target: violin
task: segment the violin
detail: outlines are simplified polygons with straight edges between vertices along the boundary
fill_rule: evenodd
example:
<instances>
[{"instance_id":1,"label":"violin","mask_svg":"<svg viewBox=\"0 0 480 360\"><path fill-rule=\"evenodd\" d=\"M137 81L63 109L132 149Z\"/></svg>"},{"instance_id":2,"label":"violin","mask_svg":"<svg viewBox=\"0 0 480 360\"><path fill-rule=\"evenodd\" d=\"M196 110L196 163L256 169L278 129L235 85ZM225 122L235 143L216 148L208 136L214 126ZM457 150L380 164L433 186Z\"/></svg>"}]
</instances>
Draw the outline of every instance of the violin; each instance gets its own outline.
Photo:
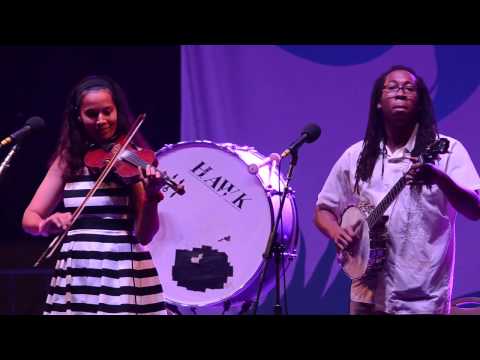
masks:
<instances>
[{"instance_id":1,"label":"violin","mask_svg":"<svg viewBox=\"0 0 480 360\"><path fill-rule=\"evenodd\" d=\"M158 162L153 151L149 149L141 148L129 144L118 156L118 158L113 167L112 171L118 175L125 183L130 184L138 179L138 167L144 169L149 165L153 166L161 175L161 179L165 186L169 187L175 192L181 195L185 194L184 185L178 184L169 177L165 171L161 171L156 167ZM84 157L84 163L92 172L97 173L103 170L110 162L114 156L126 142L126 136L122 136L116 141L88 151Z\"/></svg>"},{"instance_id":2,"label":"violin","mask_svg":"<svg viewBox=\"0 0 480 360\"><path fill-rule=\"evenodd\" d=\"M82 202L72 215L71 226L55 238L34 264L35 268L45 259L50 258L56 250L84 209L88 201L94 194L108 175L111 170L115 167L118 175L125 179L131 179L138 175L138 167L145 169L147 165L156 163L155 155L152 150L142 149L140 150L130 145L132 139L145 119L146 114L141 114L136 120L129 130L128 134L115 143L87 153L84 158L85 164L92 169L102 170L94 185L85 196ZM176 184L173 180L168 177L166 173L159 170L154 166L157 171L159 171L165 184L181 196L185 193L183 185Z\"/></svg>"}]
</instances>

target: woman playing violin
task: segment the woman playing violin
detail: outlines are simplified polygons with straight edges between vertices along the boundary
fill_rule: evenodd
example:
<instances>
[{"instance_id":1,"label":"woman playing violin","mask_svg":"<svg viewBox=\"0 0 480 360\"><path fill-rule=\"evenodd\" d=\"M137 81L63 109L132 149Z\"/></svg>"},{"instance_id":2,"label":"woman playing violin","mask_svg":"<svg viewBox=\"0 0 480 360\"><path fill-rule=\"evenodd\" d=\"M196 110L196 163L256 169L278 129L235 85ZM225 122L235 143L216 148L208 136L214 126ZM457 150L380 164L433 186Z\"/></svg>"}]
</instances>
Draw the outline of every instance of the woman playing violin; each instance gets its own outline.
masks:
<instances>
[{"instance_id":1,"label":"woman playing violin","mask_svg":"<svg viewBox=\"0 0 480 360\"><path fill-rule=\"evenodd\" d=\"M110 78L93 76L83 79L72 91L67 101L61 138L48 171L24 214L22 224L25 231L33 235L50 236L69 230L61 246L47 297L45 314L166 314L161 285L150 254L141 246L149 243L158 229L157 203L162 199L160 188L163 184L161 174L151 165L139 171L135 181L126 182L114 173L110 173L88 202L78 219L72 224L72 214L95 183L99 173L85 166L84 157L89 151L113 142L128 132L132 119L126 99L121 88ZM138 145L145 145L139 135L133 141ZM60 212L55 212L62 199L65 209Z\"/></svg>"}]
</instances>

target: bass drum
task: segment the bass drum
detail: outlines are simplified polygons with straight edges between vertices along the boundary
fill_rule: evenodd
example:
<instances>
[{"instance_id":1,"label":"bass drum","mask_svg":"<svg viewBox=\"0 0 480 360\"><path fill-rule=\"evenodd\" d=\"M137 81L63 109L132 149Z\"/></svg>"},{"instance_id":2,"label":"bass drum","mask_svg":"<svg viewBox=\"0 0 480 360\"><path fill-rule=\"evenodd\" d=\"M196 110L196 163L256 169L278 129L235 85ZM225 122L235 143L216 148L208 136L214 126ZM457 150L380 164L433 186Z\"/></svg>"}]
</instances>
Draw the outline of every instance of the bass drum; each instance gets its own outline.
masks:
<instances>
[{"instance_id":1,"label":"bass drum","mask_svg":"<svg viewBox=\"0 0 480 360\"><path fill-rule=\"evenodd\" d=\"M177 182L185 186L186 193L181 197L168 188L162 189L166 198L158 204L159 230L148 247L158 271L167 304L177 314L239 314L238 308L241 304L244 311L255 300L262 268L263 256L279 205L280 197L278 189L284 189L285 181L279 173L276 164L268 163L265 157L250 147L240 147L233 144L217 144L207 141L194 141L165 146L157 152L158 166ZM298 229L297 214L294 197L290 190L284 205L282 221L276 237L283 247L285 270L297 251ZM275 285L273 258L269 264L262 293L263 299Z\"/></svg>"}]
</instances>

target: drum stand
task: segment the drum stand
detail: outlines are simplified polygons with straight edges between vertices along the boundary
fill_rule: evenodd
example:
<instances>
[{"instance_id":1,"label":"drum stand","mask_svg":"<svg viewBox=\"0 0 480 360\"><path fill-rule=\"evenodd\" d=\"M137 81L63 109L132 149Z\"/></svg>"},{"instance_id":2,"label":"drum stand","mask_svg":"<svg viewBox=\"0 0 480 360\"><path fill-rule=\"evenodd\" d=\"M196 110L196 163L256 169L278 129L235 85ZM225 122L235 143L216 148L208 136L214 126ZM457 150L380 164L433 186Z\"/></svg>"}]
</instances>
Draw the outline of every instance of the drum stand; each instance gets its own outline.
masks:
<instances>
[{"instance_id":1,"label":"drum stand","mask_svg":"<svg viewBox=\"0 0 480 360\"><path fill-rule=\"evenodd\" d=\"M282 244L277 241L277 235L278 227L282 217L283 209L287 194L290 192L289 187L290 180L292 179L294 167L296 166L298 159L298 154L296 148L290 151L291 157L291 161L289 167L283 192L282 191L279 209L276 217L274 225L270 234L266 249L263 255L264 259L263 264L263 268L257 292L256 300L254 304L253 314L256 316L265 277L270 260L274 255L275 263L275 284L276 300L273 309L273 313L276 315L282 315L282 307L280 303L280 279L282 259L284 249Z\"/></svg>"}]
</instances>

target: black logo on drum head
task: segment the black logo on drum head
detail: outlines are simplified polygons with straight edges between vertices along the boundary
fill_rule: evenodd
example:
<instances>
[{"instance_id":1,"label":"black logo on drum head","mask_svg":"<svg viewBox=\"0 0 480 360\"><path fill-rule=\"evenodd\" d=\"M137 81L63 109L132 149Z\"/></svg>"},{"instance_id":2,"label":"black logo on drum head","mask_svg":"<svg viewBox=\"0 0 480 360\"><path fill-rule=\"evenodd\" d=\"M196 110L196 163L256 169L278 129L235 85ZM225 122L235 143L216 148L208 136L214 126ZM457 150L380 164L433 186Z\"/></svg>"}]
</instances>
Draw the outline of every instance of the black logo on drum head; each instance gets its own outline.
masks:
<instances>
[{"instance_id":1,"label":"black logo on drum head","mask_svg":"<svg viewBox=\"0 0 480 360\"><path fill-rule=\"evenodd\" d=\"M178 285L192 291L199 291L204 292L208 289L223 289L228 277L233 275L233 268L228 261L227 254L213 249L209 246L203 246L200 248L193 248L193 250L176 250L175 263L172 269L172 277L174 281L177 281Z\"/></svg>"},{"instance_id":2,"label":"black logo on drum head","mask_svg":"<svg viewBox=\"0 0 480 360\"><path fill-rule=\"evenodd\" d=\"M202 161L191 170L190 170L192 174L206 186L228 202L237 210L242 210L246 204L253 199L248 198L246 193L242 191L222 175L209 174L214 169L210 166L206 166L206 162Z\"/></svg>"}]
</instances>

